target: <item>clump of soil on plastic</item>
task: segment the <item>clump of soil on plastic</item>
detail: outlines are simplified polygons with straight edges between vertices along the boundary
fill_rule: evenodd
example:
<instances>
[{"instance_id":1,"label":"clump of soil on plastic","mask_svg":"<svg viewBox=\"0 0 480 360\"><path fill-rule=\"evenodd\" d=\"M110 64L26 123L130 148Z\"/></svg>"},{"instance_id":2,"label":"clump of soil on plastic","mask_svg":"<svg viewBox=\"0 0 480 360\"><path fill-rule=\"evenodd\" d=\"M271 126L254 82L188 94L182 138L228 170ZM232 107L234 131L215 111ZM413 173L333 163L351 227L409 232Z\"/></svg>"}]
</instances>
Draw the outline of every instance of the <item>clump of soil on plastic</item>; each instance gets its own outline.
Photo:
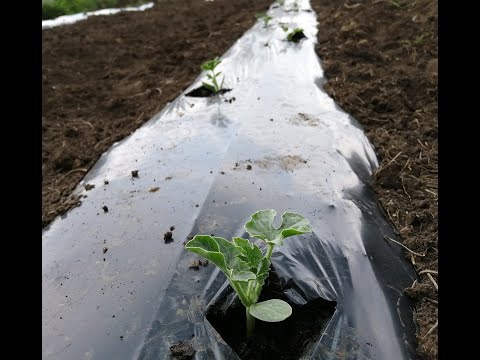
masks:
<instances>
[{"instance_id":1,"label":"clump of soil on plastic","mask_svg":"<svg viewBox=\"0 0 480 360\"><path fill-rule=\"evenodd\" d=\"M232 291L207 310L207 318L221 336L242 360L298 360L309 344L318 339L323 329L334 313L336 306L336 302L328 301L320 298L302 306L292 303L283 293L279 279L272 269L260 297L259 301L264 301L270 299L280 299L286 301L292 306L293 312L291 316L282 322L270 323L256 320L254 335L250 338L246 339L245 308L236 295ZM231 302L232 297L236 298Z\"/></svg>"},{"instance_id":2,"label":"clump of soil on plastic","mask_svg":"<svg viewBox=\"0 0 480 360\"><path fill-rule=\"evenodd\" d=\"M164 233L164 242L168 244L169 243L173 242L173 235L171 231L166 231L168 232Z\"/></svg>"},{"instance_id":3,"label":"clump of soil on plastic","mask_svg":"<svg viewBox=\"0 0 480 360\"><path fill-rule=\"evenodd\" d=\"M189 268L191 269L198 270L200 269L200 266L204 266L204 267L208 266L209 262L209 260L194 260L189 264Z\"/></svg>"},{"instance_id":4,"label":"clump of soil on plastic","mask_svg":"<svg viewBox=\"0 0 480 360\"><path fill-rule=\"evenodd\" d=\"M179 342L171 345L170 347L170 351L174 359L181 360L185 360L192 359L195 352L190 342L188 341L181 341Z\"/></svg>"}]
</instances>

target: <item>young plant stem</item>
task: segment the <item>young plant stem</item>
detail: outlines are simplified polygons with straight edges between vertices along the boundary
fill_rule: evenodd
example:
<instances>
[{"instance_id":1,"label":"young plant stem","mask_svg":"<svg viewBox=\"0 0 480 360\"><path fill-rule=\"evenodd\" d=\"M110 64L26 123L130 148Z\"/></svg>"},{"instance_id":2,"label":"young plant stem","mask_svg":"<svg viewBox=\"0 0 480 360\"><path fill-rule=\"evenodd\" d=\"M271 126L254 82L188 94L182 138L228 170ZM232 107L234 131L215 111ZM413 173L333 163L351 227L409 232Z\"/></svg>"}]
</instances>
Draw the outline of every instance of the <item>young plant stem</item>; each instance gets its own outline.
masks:
<instances>
[{"instance_id":1,"label":"young plant stem","mask_svg":"<svg viewBox=\"0 0 480 360\"><path fill-rule=\"evenodd\" d=\"M246 293L245 295L244 293L240 287L235 285L235 283L231 281L229 281L229 282L232 287L236 292L240 299L243 304L245 304L248 300Z\"/></svg>"},{"instance_id":2,"label":"young plant stem","mask_svg":"<svg viewBox=\"0 0 480 360\"><path fill-rule=\"evenodd\" d=\"M268 244L268 248L266 256L266 258L270 261L271 256L273 251L274 245L275 244Z\"/></svg>"},{"instance_id":3,"label":"young plant stem","mask_svg":"<svg viewBox=\"0 0 480 360\"><path fill-rule=\"evenodd\" d=\"M220 88L219 87L216 79L215 72L214 70L210 71L212 72L212 81L214 85L215 89L215 92L219 92Z\"/></svg>"},{"instance_id":4,"label":"young plant stem","mask_svg":"<svg viewBox=\"0 0 480 360\"><path fill-rule=\"evenodd\" d=\"M253 333L255 326L255 319L250 313L250 307L246 307L246 334L247 338L250 338L253 334Z\"/></svg>"}]
</instances>

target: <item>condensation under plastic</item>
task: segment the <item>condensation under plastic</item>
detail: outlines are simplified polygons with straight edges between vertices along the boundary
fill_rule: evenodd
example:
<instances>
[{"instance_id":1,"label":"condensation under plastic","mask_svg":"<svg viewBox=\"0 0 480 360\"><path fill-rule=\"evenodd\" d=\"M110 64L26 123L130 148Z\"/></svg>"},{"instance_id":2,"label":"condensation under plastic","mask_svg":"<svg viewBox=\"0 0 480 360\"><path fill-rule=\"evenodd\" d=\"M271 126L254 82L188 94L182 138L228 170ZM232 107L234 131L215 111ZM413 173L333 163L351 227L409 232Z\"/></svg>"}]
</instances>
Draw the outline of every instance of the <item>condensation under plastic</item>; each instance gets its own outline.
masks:
<instances>
[{"instance_id":1,"label":"condensation under plastic","mask_svg":"<svg viewBox=\"0 0 480 360\"><path fill-rule=\"evenodd\" d=\"M110 15L126 11L143 11L153 7L155 3L151 2L137 7L113 8L96 10L96 11L80 13L70 15L66 15L60 16L54 19L44 20L42 22L42 29L50 28L63 25L67 25L72 24L79 21L84 20L92 16L106 15Z\"/></svg>"},{"instance_id":2,"label":"condensation under plastic","mask_svg":"<svg viewBox=\"0 0 480 360\"><path fill-rule=\"evenodd\" d=\"M245 236L243 225L257 209L274 208L280 214L287 210L301 213L311 221L314 233L285 241L285 245L274 252L272 261L288 296L294 303L305 304L319 297L337 301L337 309L319 338L302 351L305 359L415 359L415 331L410 304L402 290L411 285L416 275L397 244L384 240L384 235L398 239L378 205L369 183L373 171L378 165L373 149L356 121L338 108L322 89L323 71L314 49L317 31L316 16L306 1L299 1L301 12L289 11L273 5L268 13L273 19L267 29L260 20L237 41L223 57L219 70L226 74L225 87L234 89L220 98L192 98L182 95L201 85L202 75L183 94L142 127L106 152L77 188L76 193L86 195L81 206L56 219L43 234L43 359L170 359L169 346L176 342L194 337L195 359L239 359L205 318L206 308L224 293L227 285L224 275L211 265L195 272L187 266L197 256L184 250L182 243L192 234L211 234L226 237ZM298 44L289 43L278 22L285 23L290 29L302 27L307 38ZM165 244L163 234L175 225L172 243ZM131 170L138 170L139 178L132 178ZM85 193L86 183L96 186Z\"/></svg>"}]
</instances>

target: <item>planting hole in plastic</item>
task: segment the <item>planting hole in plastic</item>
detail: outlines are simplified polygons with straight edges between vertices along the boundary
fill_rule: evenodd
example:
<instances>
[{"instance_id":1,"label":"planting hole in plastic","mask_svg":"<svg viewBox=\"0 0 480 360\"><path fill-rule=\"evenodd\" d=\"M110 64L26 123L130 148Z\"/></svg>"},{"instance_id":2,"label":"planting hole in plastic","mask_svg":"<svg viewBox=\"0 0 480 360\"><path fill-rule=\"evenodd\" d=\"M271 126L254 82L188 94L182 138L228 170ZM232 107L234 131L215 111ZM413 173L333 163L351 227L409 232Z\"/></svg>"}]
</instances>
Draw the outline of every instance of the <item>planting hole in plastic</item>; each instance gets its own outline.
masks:
<instances>
[{"instance_id":1,"label":"planting hole in plastic","mask_svg":"<svg viewBox=\"0 0 480 360\"><path fill-rule=\"evenodd\" d=\"M216 93L202 85L201 87L196 88L189 92L185 94L185 96L192 97L212 97L212 96L224 94L232 90L233 89L222 89L220 90Z\"/></svg>"},{"instance_id":2,"label":"planting hole in plastic","mask_svg":"<svg viewBox=\"0 0 480 360\"><path fill-rule=\"evenodd\" d=\"M247 340L246 335L245 308L230 287L225 295L207 309L206 318L224 340L236 353L242 360L273 359L296 360L302 356L305 348L317 341L322 331L331 319L336 308L336 302L319 298L301 306L292 302L284 293L274 269L272 268L259 300L259 302L269 300L274 298L283 300L289 303L293 309L292 315L284 321L272 323L256 320L254 335Z\"/></svg>"}]
</instances>

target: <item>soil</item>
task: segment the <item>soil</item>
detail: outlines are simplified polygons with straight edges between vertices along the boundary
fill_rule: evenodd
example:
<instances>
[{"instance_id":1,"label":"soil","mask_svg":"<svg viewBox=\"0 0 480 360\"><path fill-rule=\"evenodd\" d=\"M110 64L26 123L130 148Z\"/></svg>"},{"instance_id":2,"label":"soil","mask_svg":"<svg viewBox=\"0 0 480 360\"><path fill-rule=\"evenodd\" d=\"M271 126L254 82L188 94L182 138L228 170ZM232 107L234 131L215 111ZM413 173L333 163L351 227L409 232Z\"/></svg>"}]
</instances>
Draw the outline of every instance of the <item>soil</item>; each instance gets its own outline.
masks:
<instances>
[{"instance_id":1,"label":"soil","mask_svg":"<svg viewBox=\"0 0 480 360\"><path fill-rule=\"evenodd\" d=\"M168 244L169 243L173 242L173 235L171 231L166 231L168 232L164 233L164 242Z\"/></svg>"},{"instance_id":2,"label":"soil","mask_svg":"<svg viewBox=\"0 0 480 360\"><path fill-rule=\"evenodd\" d=\"M254 14L267 10L272 0L217 0L213 2L194 0L167 0L147 11L94 17L75 24L42 31L43 42L42 57L42 227L46 226L57 216L81 204L80 197L71 195L72 191L105 150L134 131L180 94L200 73L199 65L207 60L221 55L256 21ZM438 268L438 152L437 91L438 61L437 2L432 0L350 0L346 1L310 0L319 20L318 44L316 48L327 78L324 88L343 109L359 121L376 150L380 165L372 181L380 202L408 248L424 256L418 256L406 250L405 254L413 263L419 274L417 282L405 292L415 301L418 326L418 352L426 359L437 359L438 334L435 325L438 319L436 280Z\"/></svg>"},{"instance_id":3,"label":"soil","mask_svg":"<svg viewBox=\"0 0 480 360\"><path fill-rule=\"evenodd\" d=\"M193 260L189 265L188 267L191 269L198 270L200 269L200 266L207 267L209 263L209 260Z\"/></svg>"},{"instance_id":4,"label":"soil","mask_svg":"<svg viewBox=\"0 0 480 360\"><path fill-rule=\"evenodd\" d=\"M311 0L312 6L318 15L319 27L317 52L322 62L327 80L323 87L339 106L359 121L376 150L380 165L374 176L373 186L383 207L403 240L403 244L411 250L424 256L418 256L405 250L406 257L411 260L419 274L417 283L405 292L416 302L416 319L419 326L417 339L419 354L426 359L437 359L438 335L435 325L438 320L437 286L438 256L438 145L437 91L438 71L438 18L437 1L429 0L408 1L352 0L345 2L330 0ZM434 271L428 277L426 270Z\"/></svg>"},{"instance_id":5,"label":"soil","mask_svg":"<svg viewBox=\"0 0 480 360\"><path fill-rule=\"evenodd\" d=\"M263 301L271 299L280 299L289 303L293 311L291 316L282 322L272 323L256 320L254 334L247 340L246 331L245 308L232 290L217 303L211 306L207 312L207 318L221 336L242 360L298 360L309 344L318 339L323 329L334 313L336 306L336 302L327 301L321 298L301 306L292 303L283 293L280 281L272 268L258 301Z\"/></svg>"},{"instance_id":6,"label":"soil","mask_svg":"<svg viewBox=\"0 0 480 360\"><path fill-rule=\"evenodd\" d=\"M189 92L185 94L185 96L194 97L212 97L212 96L224 94L232 90L233 89L221 89L216 93L210 89L206 88L208 87L201 86L197 88L196 88Z\"/></svg>"},{"instance_id":7,"label":"soil","mask_svg":"<svg viewBox=\"0 0 480 360\"><path fill-rule=\"evenodd\" d=\"M187 341L181 341L179 342L174 344L170 346L170 350L172 355L174 359L181 360L185 360L192 359L195 352L191 343Z\"/></svg>"},{"instance_id":8,"label":"soil","mask_svg":"<svg viewBox=\"0 0 480 360\"><path fill-rule=\"evenodd\" d=\"M71 25L42 30L42 227L47 226L56 216L61 215L73 207L81 205L80 197L72 197L72 192L79 182L100 157L113 143L123 139L152 117L190 85L200 73L200 65L206 61L222 54L247 30L257 21L254 15L267 9L272 0L218 0L211 2L196 0L165 0L145 12L128 12L107 16L97 16Z\"/></svg>"}]
</instances>

